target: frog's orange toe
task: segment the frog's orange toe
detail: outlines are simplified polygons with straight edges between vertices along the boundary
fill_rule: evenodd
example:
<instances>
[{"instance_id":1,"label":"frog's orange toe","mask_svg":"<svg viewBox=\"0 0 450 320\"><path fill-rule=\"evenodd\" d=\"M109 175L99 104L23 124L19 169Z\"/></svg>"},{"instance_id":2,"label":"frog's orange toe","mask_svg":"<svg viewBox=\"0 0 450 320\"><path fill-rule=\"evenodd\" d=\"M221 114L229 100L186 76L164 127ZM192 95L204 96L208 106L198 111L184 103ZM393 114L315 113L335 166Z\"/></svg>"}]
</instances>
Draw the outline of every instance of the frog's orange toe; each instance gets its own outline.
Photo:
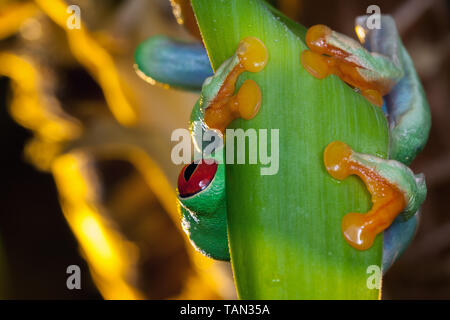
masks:
<instances>
[{"instance_id":1,"label":"frog's orange toe","mask_svg":"<svg viewBox=\"0 0 450 320\"><path fill-rule=\"evenodd\" d=\"M310 74L316 78L321 79L327 77L330 73L330 67L326 57L323 56L310 50L304 50L301 55L301 62L303 66Z\"/></svg>"},{"instance_id":2,"label":"frog's orange toe","mask_svg":"<svg viewBox=\"0 0 450 320\"><path fill-rule=\"evenodd\" d=\"M332 32L330 28L324 25L318 24L320 25L315 25L309 28L306 34L305 40L308 47L312 50L320 54L324 54L328 53L327 44L327 39Z\"/></svg>"},{"instance_id":3,"label":"frog's orange toe","mask_svg":"<svg viewBox=\"0 0 450 320\"><path fill-rule=\"evenodd\" d=\"M239 58L241 63L244 67L246 71L253 72L259 72L264 69L268 61L268 51L264 43L260 39L253 37L247 37L241 41L237 50L237 54Z\"/></svg>"},{"instance_id":4,"label":"frog's orange toe","mask_svg":"<svg viewBox=\"0 0 450 320\"><path fill-rule=\"evenodd\" d=\"M367 229L370 222L364 214L356 213L347 213L342 220L341 228L345 239L351 246L359 250L366 250L372 246L377 233L371 232Z\"/></svg>"},{"instance_id":5,"label":"frog's orange toe","mask_svg":"<svg viewBox=\"0 0 450 320\"><path fill-rule=\"evenodd\" d=\"M336 179L341 180L345 179L350 173L350 157L353 152L351 148L346 144L340 141L334 141L327 146L324 152L324 163L327 170L332 177Z\"/></svg>"},{"instance_id":6,"label":"frog's orange toe","mask_svg":"<svg viewBox=\"0 0 450 320\"><path fill-rule=\"evenodd\" d=\"M256 82L252 80L246 80L242 85L237 94L235 99L239 112L240 117L246 120L249 120L255 117L258 112L261 105L262 94L260 88Z\"/></svg>"}]
</instances>

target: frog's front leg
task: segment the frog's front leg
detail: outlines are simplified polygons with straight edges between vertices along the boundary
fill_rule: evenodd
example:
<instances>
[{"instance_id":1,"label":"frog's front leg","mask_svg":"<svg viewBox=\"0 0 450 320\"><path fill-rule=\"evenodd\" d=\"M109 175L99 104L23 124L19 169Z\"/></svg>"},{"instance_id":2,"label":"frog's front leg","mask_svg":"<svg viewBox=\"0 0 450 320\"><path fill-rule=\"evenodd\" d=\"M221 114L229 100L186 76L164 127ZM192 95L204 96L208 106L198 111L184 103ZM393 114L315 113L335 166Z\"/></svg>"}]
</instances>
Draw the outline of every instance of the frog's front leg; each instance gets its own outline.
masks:
<instances>
[{"instance_id":1,"label":"frog's front leg","mask_svg":"<svg viewBox=\"0 0 450 320\"><path fill-rule=\"evenodd\" d=\"M135 52L135 69L140 77L152 84L160 84L165 87L171 87L194 91L200 91L203 83L207 77L213 76L213 72L206 50L200 42L189 42L170 38L170 37L159 35L151 37L140 44Z\"/></svg>"},{"instance_id":2,"label":"frog's front leg","mask_svg":"<svg viewBox=\"0 0 450 320\"><path fill-rule=\"evenodd\" d=\"M214 76L207 79L203 85L201 95L192 112L190 124L191 133L195 146L202 156L201 161L196 161L184 167L179 176L178 183L178 197L183 227L194 245L199 251L210 257L221 260L229 260L230 256L228 247L226 195L225 182L225 162L223 142L225 129L235 118L251 119L256 116L261 104L261 92L258 85L253 80L246 80L234 95L235 86L239 76L244 72L259 72L264 68L268 60L267 49L259 39L253 38L247 38L241 41L235 54L220 67ZM207 135L220 141L215 148L209 149L210 143L203 138Z\"/></svg>"}]
</instances>

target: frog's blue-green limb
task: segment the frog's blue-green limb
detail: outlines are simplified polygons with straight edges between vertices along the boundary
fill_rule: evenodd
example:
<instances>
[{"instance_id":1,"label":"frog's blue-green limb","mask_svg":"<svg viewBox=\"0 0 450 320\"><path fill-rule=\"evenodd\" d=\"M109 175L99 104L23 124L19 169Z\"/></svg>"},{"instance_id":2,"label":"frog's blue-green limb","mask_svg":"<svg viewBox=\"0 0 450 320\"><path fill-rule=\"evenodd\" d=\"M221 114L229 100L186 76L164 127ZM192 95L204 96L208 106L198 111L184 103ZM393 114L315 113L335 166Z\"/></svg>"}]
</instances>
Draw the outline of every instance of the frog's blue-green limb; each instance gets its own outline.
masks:
<instances>
[{"instance_id":1,"label":"frog's blue-green limb","mask_svg":"<svg viewBox=\"0 0 450 320\"><path fill-rule=\"evenodd\" d=\"M360 38L367 50L387 56L402 67L404 75L389 94L384 97L383 109L387 115L390 125L390 152L389 157L408 165L422 149L426 143L431 124L430 112L423 89L412 62L400 39L393 19L389 16L383 15L381 19L381 29L367 29L367 22L368 16L361 16L356 19L356 25L364 30L364 38ZM419 211L414 212L425 199L426 188L423 176L418 176L414 178L418 192L414 193L413 188L409 188L413 205L409 204L404 213L396 218L393 224L384 232L383 253L383 262L382 269L384 274L402 254L409 245L416 231L419 220Z\"/></svg>"},{"instance_id":2,"label":"frog's blue-green limb","mask_svg":"<svg viewBox=\"0 0 450 320\"><path fill-rule=\"evenodd\" d=\"M406 164L410 164L417 154L422 151L426 144L431 126L431 116L427 100L422 86L408 54L403 47L401 51L402 58L402 62L405 68L405 77L396 85L391 93L386 98L389 112L390 132L390 158L398 160Z\"/></svg>"},{"instance_id":3,"label":"frog's blue-green limb","mask_svg":"<svg viewBox=\"0 0 450 320\"><path fill-rule=\"evenodd\" d=\"M403 216L398 216L390 227L384 231L383 250L382 271L384 275L395 262L404 252L411 242L417 230L418 223L420 218L420 211L418 211L413 217L406 221L405 222Z\"/></svg>"},{"instance_id":4,"label":"frog's blue-green limb","mask_svg":"<svg viewBox=\"0 0 450 320\"><path fill-rule=\"evenodd\" d=\"M390 129L390 143L389 158L397 160L405 164L410 164L420 151L425 147L428 137L431 125L431 117L429 107L422 85L409 55L403 45L396 28L395 21L389 15L381 15L381 29L367 29L367 23L368 16L361 16L356 19L356 25L364 30L364 45L366 49L389 57L394 61L398 61L402 67L404 75L387 96L384 96L389 116L388 117Z\"/></svg>"},{"instance_id":5,"label":"frog's blue-green limb","mask_svg":"<svg viewBox=\"0 0 450 320\"><path fill-rule=\"evenodd\" d=\"M213 75L213 71L206 51L200 42L188 42L177 40L164 36L154 36L141 43L135 51L136 70L145 80L162 84L177 88L194 91L200 91L203 83L209 76Z\"/></svg>"},{"instance_id":6,"label":"frog's blue-green limb","mask_svg":"<svg viewBox=\"0 0 450 320\"><path fill-rule=\"evenodd\" d=\"M388 117L388 113L386 103L384 99L383 98L383 102L384 102L382 106L382 109L386 117L387 115Z\"/></svg>"}]
</instances>

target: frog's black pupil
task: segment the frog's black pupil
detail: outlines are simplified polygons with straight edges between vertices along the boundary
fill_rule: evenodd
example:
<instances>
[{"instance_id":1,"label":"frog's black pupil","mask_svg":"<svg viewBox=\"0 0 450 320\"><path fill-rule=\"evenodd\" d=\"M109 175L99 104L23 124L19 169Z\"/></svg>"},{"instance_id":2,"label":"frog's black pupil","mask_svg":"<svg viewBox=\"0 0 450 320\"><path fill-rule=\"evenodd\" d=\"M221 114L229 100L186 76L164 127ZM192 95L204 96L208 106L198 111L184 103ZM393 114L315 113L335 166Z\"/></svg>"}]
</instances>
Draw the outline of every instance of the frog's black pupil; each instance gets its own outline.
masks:
<instances>
[{"instance_id":1,"label":"frog's black pupil","mask_svg":"<svg viewBox=\"0 0 450 320\"><path fill-rule=\"evenodd\" d=\"M184 177L186 181L190 181L189 180L194 172L198 165L199 164L193 163L192 163L187 167L186 168L184 172Z\"/></svg>"}]
</instances>

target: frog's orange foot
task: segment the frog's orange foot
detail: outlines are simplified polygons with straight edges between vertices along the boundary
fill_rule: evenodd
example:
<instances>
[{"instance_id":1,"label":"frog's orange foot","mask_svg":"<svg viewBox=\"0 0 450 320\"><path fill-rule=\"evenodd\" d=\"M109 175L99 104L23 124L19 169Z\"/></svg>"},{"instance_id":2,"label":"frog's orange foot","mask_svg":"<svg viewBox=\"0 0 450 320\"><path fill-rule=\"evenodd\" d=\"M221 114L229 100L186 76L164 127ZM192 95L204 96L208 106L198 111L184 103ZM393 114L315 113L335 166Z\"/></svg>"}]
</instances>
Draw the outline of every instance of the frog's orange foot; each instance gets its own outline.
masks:
<instances>
[{"instance_id":1,"label":"frog's orange foot","mask_svg":"<svg viewBox=\"0 0 450 320\"><path fill-rule=\"evenodd\" d=\"M266 66L268 59L268 52L263 42L252 36L241 41L236 52L238 62L223 83L216 98L211 103L206 110L205 115L205 121L209 128L219 129L223 134L225 129L234 119L241 118L249 120L256 116L260 108L262 97L261 91L257 83L252 80L246 80L238 91L237 94L233 95L238 77L245 71L252 72L260 72Z\"/></svg>"},{"instance_id":2,"label":"frog's orange foot","mask_svg":"<svg viewBox=\"0 0 450 320\"><path fill-rule=\"evenodd\" d=\"M326 148L324 154L324 163L327 170L335 179L343 180L350 175L357 175L362 179L371 195L372 199L373 205L369 212L363 214L357 213L349 213L343 218L341 227L345 240L353 247L359 250L365 250L371 247L376 236L390 226L394 220L403 210L407 204L404 193L400 190L398 186L379 173L376 165L371 165L375 162L383 163L387 161L372 156L372 160L367 160L365 155L361 155L353 151L349 146L342 142L336 141L329 144Z\"/></svg>"},{"instance_id":3,"label":"frog's orange foot","mask_svg":"<svg viewBox=\"0 0 450 320\"><path fill-rule=\"evenodd\" d=\"M395 83L395 81L385 77L382 70L376 70L377 64L372 64L370 60L384 59L380 57L373 57L364 48L360 43L346 36L333 31L329 27L322 25L317 25L308 29L306 36L306 43L309 49L301 52L301 62L303 66L310 74L321 80L331 74L335 74L348 84L360 90L363 96L367 98L370 102L380 107L383 105L382 96L388 93Z\"/></svg>"}]
</instances>

